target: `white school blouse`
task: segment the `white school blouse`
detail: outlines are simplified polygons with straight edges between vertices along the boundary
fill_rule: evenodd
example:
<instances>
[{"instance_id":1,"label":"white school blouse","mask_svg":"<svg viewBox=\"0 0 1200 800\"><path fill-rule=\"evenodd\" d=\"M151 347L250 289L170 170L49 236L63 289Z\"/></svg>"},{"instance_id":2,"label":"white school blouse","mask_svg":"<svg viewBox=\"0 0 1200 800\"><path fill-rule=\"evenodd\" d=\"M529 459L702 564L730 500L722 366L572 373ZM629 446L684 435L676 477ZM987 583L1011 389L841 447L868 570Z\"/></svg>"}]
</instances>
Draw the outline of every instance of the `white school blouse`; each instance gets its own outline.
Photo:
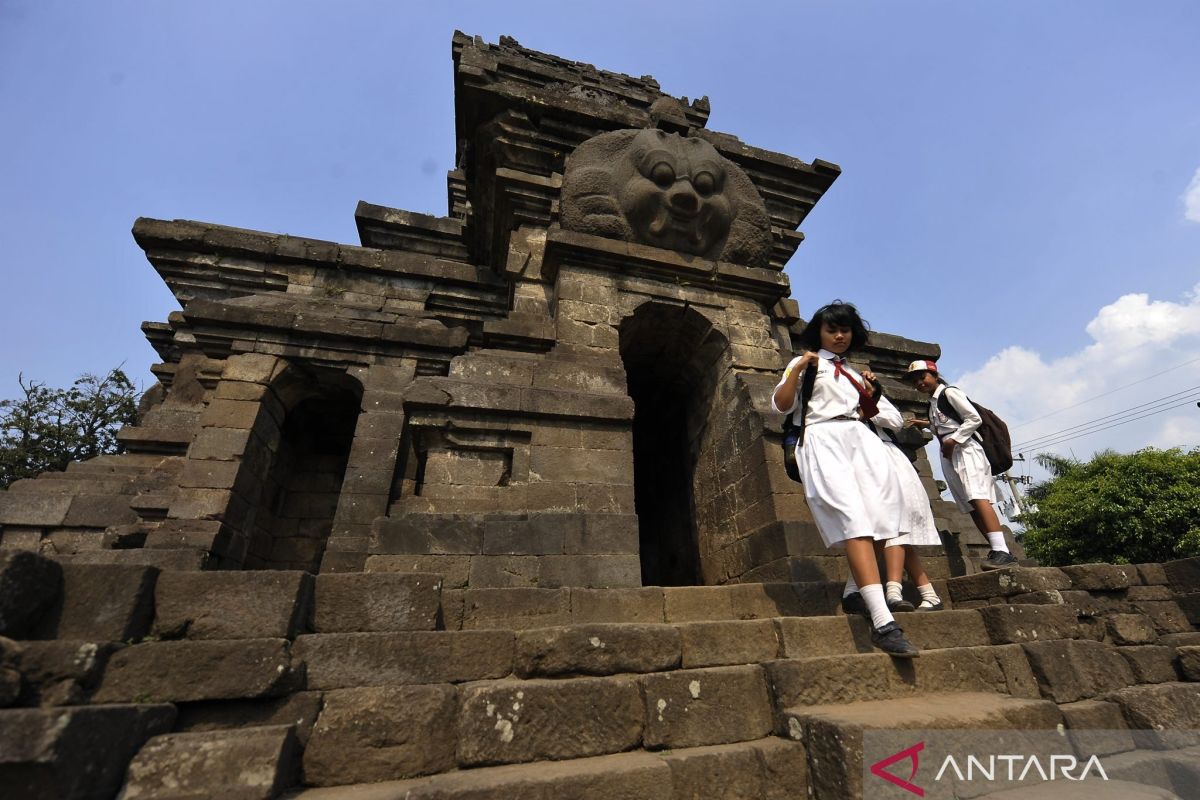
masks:
<instances>
[{"instance_id":1,"label":"white school blouse","mask_svg":"<svg viewBox=\"0 0 1200 800\"><path fill-rule=\"evenodd\" d=\"M938 386L930 400L929 420L934 433L941 439L948 438L962 445L971 439L982 423L980 416L961 389L943 384ZM938 408L938 398L945 393L951 405L962 417L962 424L942 413Z\"/></svg>"},{"instance_id":2,"label":"white school blouse","mask_svg":"<svg viewBox=\"0 0 1200 800\"><path fill-rule=\"evenodd\" d=\"M817 350L820 359L817 364L817 377L806 415L806 426L842 417L858 418L859 394L847 379L835 379L835 368L831 359L838 357L827 349ZM792 414L794 423L798 423L799 390L804 377L801 373L797 381L797 390L789 407L781 408L775 402L773 391L771 402L775 411L782 414ZM842 364L842 369L853 376L855 380L865 387L865 382L859 373L851 368L847 362ZM776 392L782 386L788 373L795 369L799 356L789 362L784 378L776 385Z\"/></svg>"}]
</instances>

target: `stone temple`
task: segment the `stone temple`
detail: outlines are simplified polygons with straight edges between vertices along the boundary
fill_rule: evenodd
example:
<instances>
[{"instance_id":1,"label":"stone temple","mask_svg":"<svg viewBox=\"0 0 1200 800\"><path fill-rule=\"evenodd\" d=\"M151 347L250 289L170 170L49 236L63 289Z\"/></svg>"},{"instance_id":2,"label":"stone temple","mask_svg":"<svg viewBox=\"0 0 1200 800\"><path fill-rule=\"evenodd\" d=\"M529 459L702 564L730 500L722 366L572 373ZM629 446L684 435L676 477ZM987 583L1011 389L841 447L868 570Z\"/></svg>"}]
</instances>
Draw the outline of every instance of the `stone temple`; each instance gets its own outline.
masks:
<instances>
[{"instance_id":1,"label":"stone temple","mask_svg":"<svg viewBox=\"0 0 1200 800\"><path fill-rule=\"evenodd\" d=\"M770 394L802 324L783 269L804 238L797 228L841 173L835 164L769 152L706 128L710 102L664 95L657 82L455 33L456 159L443 218L361 202L355 212L361 246L193 222L138 219L132 233L182 309L142 328L161 359L137 422L119 434L126 451L12 485L0 505L0 796L26 798L693 798L862 797L863 731L889 727L1110 731L1101 750L1119 780L1089 797L1186 797L1200 782L1200 609L1200 561L977 572L988 545L964 516L938 498L918 433L905 440L932 497L944 544L923 554L950 611L899 619L925 655L904 666L870 649L865 622L839 614L844 558L823 548L798 486L786 477ZM910 414L926 401L894 379L911 359L938 357L939 347L879 332L860 358Z\"/></svg>"}]
</instances>

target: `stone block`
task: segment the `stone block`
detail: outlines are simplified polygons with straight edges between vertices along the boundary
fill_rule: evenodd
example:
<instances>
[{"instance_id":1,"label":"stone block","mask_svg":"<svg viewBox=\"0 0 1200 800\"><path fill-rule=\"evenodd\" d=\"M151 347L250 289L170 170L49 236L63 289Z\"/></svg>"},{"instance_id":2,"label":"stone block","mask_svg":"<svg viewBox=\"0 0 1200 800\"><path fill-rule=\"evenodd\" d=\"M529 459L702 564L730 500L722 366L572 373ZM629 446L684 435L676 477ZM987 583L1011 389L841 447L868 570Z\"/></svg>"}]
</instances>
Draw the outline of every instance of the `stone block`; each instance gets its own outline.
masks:
<instances>
[{"instance_id":1,"label":"stone block","mask_svg":"<svg viewBox=\"0 0 1200 800\"><path fill-rule=\"evenodd\" d=\"M534 588L538 586L542 563L542 557L527 555L520 556L508 555L477 555L471 557L468 585L474 589L517 588Z\"/></svg>"},{"instance_id":2,"label":"stone block","mask_svg":"<svg viewBox=\"0 0 1200 800\"><path fill-rule=\"evenodd\" d=\"M40 622L41 618L56 602L62 590L62 568L57 562L28 551L16 551L0 555L0 637L23 638Z\"/></svg>"},{"instance_id":3,"label":"stone block","mask_svg":"<svg viewBox=\"0 0 1200 800\"><path fill-rule=\"evenodd\" d=\"M10 660L0 656L0 664L10 661L8 665L17 667L22 680L20 699L22 705L59 706L83 705L97 683L110 656L122 646L112 642L56 640L56 641L25 641L19 652Z\"/></svg>"},{"instance_id":4,"label":"stone block","mask_svg":"<svg viewBox=\"0 0 1200 800\"><path fill-rule=\"evenodd\" d=\"M212 399L206 406L200 417L200 424L204 427L213 427L236 428L247 430L254 428L262 406L260 402L245 400Z\"/></svg>"},{"instance_id":5,"label":"stone block","mask_svg":"<svg viewBox=\"0 0 1200 800\"><path fill-rule=\"evenodd\" d=\"M156 614L154 632L162 638L214 639L247 639L292 638L302 631L307 619L312 599L313 576L297 571L264 570L244 571L165 572L160 576L155 593Z\"/></svg>"},{"instance_id":6,"label":"stone block","mask_svg":"<svg viewBox=\"0 0 1200 800\"><path fill-rule=\"evenodd\" d=\"M1153 624L1156 631L1161 634L1165 634L1181 632L1190 632L1195 629L1177 602L1139 602L1131 604L1134 610L1148 617Z\"/></svg>"},{"instance_id":7,"label":"stone block","mask_svg":"<svg viewBox=\"0 0 1200 800\"><path fill-rule=\"evenodd\" d=\"M568 529L575 529L582 532L583 521L581 516L572 514L554 515L539 514L527 519L496 519L485 521L484 526L482 553L489 555L530 555L563 554L564 540Z\"/></svg>"},{"instance_id":8,"label":"stone block","mask_svg":"<svg viewBox=\"0 0 1200 800\"><path fill-rule=\"evenodd\" d=\"M766 736L772 729L773 713L764 673L759 666L735 666L669 672L642 676L641 680L645 702L646 726L643 742L647 749L690 747L746 741Z\"/></svg>"},{"instance_id":9,"label":"stone block","mask_svg":"<svg viewBox=\"0 0 1200 800\"><path fill-rule=\"evenodd\" d=\"M758 753L763 770L764 793L761 800L791 800L808 796L808 770L806 749L802 743L786 739L769 738L753 742L749 745Z\"/></svg>"},{"instance_id":10,"label":"stone block","mask_svg":"<svg viewBox=\"0 0 1200 800\"><path fill-rule=\"evenodd\" d=\"M127 495L101 495L81 494L74 496L62 524L65 526L87 528L103 528L116 525L132 524L138 521L138 516L130 506L131 498Z\"/></svg>"},{"instance_id":11,"label":"stone block","mask_svg":"<svg viewBox=\"0 0 1200 800\"><path fill-rule=\"evenodd\" d=\"M83 706L51 709L0 709L0 784L6 796L23 800L78 800L113 797L120 787L128 762L147 739L170 730L176 711L171 705L113 705L102 707Z\"/></svg>"},{"instance_id":12,"label":"stone block","mask_svg":"<svg viewBox=\"0 0 1200 800\"><path fill-rule=\"evenodd\" d=\"M1006 597L1033 592L1070 589L1071 585L1070 578L1061 570L1054 568L1012 568L953 578L947 581L950 597L957 605L959 601L986 600L996 597Z\"/></svg>"},{"instance_id":13,"label":"stone block","mask_svg":"<svg viewBox=\"0 0 1200 800\"><path fill-rule=\"evenodd\" d=\"M1180 676L1176 668L1176 651L1171 647L1154 645L1119 647L1117 651L1128 663L1137 683L1162 683L1178 681Z\"/></svg>"},{"instance_id":14,"label":"stone block","mask_svg":"<svg viewBox=\"0 0 1200 800\"><path fill-rule=\"evenodd\" d=\"M1166 562L1161 565L1168 583L1177 594L1185 594L1200 591L1200 556Z\"/></svg>"},{"instance_id":15,"label":"stone block","mask_svg":"<svg viewBox=\"0 0 1200 800\"><path fill-rule=\"evenodd\" d=\"M759 753L747 743L729 745L718 745L670 751L661 757L671 769L671 781L674 797L680 800L692 800L696 798L721 798L725 800L761 800L765 795L763 767Z\"/></svg>"},{"instance_id":16,"label":"stone block","mask_svg":"<svg viewBox=\"0 0 1200 800\"><path fill-rule=\"evenodd\" d=\"M1163 602L1177 600L1176 596L1167 585L1135 585L1128 588L1125 592L1125 599L1131 603L1151 601Z\"/></svg>"},{"instance_id":17,"label":"stone block","mask_svg":"<svg viewBox=\"0 0 1200 800\"><path fill-rule=\"evenodd\" d=\"M174 728L177 732L228 730L234 728L289 725L295 729L296 737L302 745L307 742L323 704L323 692L302 691L291 695L275 698L205 702L182 704Z\"/></svg>"},{"instance_id":18,"label":"stone block","mask_svg":"<svg viewBox=\"0 0 1200 800\"><path fill-rule=\"evenodd\" d=\"M461 766L468 766L579 758L620 752L637 746L642 741L643 707L637 678L625 676L577 679L566 681L545 680L507 681L468 685L460 689L458 759Z\"/></svg>"},{"instance_id":19,"label":"stone block","mask_svg":"<svg viewBox=\"0 0 1200 800\"><path fill-rule=\"evenodd\" d=\"M529 800L673 800L670 768L659 758L640 751L587 758L460 770L432 777L387 783L380 786L378 800L495 800L502 798ZM297 795L297 800L330 800L351 795L344 789L316 789Z\"/></svg>"},{"instance_id":20,"label":"stone block","mask_svg":"<svg viewBox=\"0 0 1200 800\"><path fill-rule=\"evenodd\" d=\"M1007 602L1014 604L1047 605L1062 605L1064 601L1062 593L1057 590L1048 590L1014 595L1007 598ZM968 603L984 604L984 601L964 601L956 604L955 608L966 608Z\"/></svg>"},{"instance_id":21,"label":"stone block","mask_svg":"<svg viewBox=\"0 0 1200 800\"><path fill-rule=\"evenodd\" d=\"M868 652L872 649L869 626L848 617L788 617L775 620L781 641L781 653L784 658L806 658L863 652Z\"/></svg>"},{"instance_id":22,"label":"stone block","mask_svg":"<svg viewBox=\"0 0 1200 800\"><path fill-rule=\"evenodd\" d=\"M718 586L693 586L689 587L663 587L665 618L667 622L681 622L724 620L738 619L733 604L732 587Z\"/></svg>"},{"instance_id":23,"label":"stone block","mask_svg":"<svg viewBox=\"0 0 1200 800\"><path fill-rule=\"evenodd\" d=\"M457 694L455 687L445 685L357 688L326 692L322 709L303 756L305 784L323 786L384 781L449 771L455 767L455 749Z\"/></svg>"},{"instance_id":24,"label":"stone block","mask_svg":"<svg viewBox=\"0 0 1200 800\"><path fill-rule=\"evenodd\" d=\"M154 592L159 570L153 567L116 564L63 564L63 590L58 600L43 616L33 635L41 639L72 639L98 641L127 641L141 638L149 631L154 612Z\"/></svg>"},{"instance_id":25,"label":"stone block","mask_svg":"<svg viewBox=\"0 0 1200 800\"><path fill-rule=\"evenodd\" d=\"M1177 653L1180 671L1185 679L1191 681L1200 681L1200 645L1185 645L1177 648Z\"/></svg>"},{"instance_id":26,"label":"stone block","mask_svg":"<svg viewBox=\"0 0 1200 800\"><path fill-rule=\"evenodd\" d=\"M1140 614L1114 614L1105 619L1106 631L1108 638L1118 645L1136 645L1153 643L1157 637L1154 625L1149 618Z\"/></svg>"},{"instance_id":27,"label":"stone block","mask_svg":"<svg viewBox=\"0 0 1200 800\"><path fill-rule=\"evenodd\" d=\"M1136 565L1118 565L1097 563L1061 567L1062 571L1070 578L1073 589L1091 591L1116 591L1140 583L1140 576Z\"/></svg>"},{"instance_id":28,"label":"stone block","mask_svg":"<svg viewBox=\"0 0 1200 800\"><path fill-rule=\"evenodd\" d=\"M512 631L414 631L393 633L314 634L299 637L294 644L294 657L305 664L308 688L322 690L359 687L410 684L455 683L499 678L509 675L513 669L514 637Z\"/></svg>"},{"instance_id":29,"label":"stone block","mask_svg":"<svg viewBox=\"0 0 1200 800\"><path fill-rule=\"evenodd\" d=\"M995 605L977 610L992 644L1022 643L1062 639L1074 639L1080 636L1079 624L1074 609L1065 606L1051 605Z\"/></svg>"},{"instance_id":30,"label":"stone block","mask_svg":"<svg viewBox=\"0 0 1200 800\"><path fill-rule=\"evenodd\" d=\"M664 621L664 609L663 590L658 587L615 589L592 589L576 587L570 590L570 620L575 623L609 622L658 623Z\"/></svg>"},{"instance_id":31,"label":"stone block","mask_svg":"<svg viewBox=\"0 0 1200 800\"><path fill-rule=\"evenodd\" d=\"M281 363L280 359L270 355L251 353L230 356L225 361L221 376L223 381L236 381L268 384L275 374Z\"/></svg>"},{"instance_id":32,"label":"stone block","mask_svg":"<svg viewBox=\"0 0 1200 800\"><path fill-rule=\"evenodd\" d=\"M188 460L205 460L232 461L241 459L251 439L251 433L248 429L207 427L202 429L191 443L188 452Z\"/></svg>"},{"instance_id":33,"label":"stone block","mask_svg":"<svg viewBox=\"0 0 1200 800\"><path fill-rule=\"evenodd\" d=\"M1023 645L1042 695L1061 704L1094 697L1135 683L1135 677L1127 662L1112 648L1098 642L1086 641L1063 640L1033 643Z\"/></svg>"},{"instance_id":34,"label":"stone block","mask_svg":"<svg viewBox=\"0 0 1200 800\"><path fill-rule=\"evenodd\" d=\"M1125 688L1111 693L1104 698L1119 705L1139 747L1151 749L1169 749L1194 746L1200 742L1200 694L1193 683L1163 683Z\"/></svg>"},{"instance_id":35,"label":"stone block","mask_svg":"<svg viewBox=\"0 0 1200 800\"><path fill-rule=\"evenodd\" d=\"M1162 564L1158 563L1137 564L1140 583L1147 586L1164 585L1168 584L1169 580L1164 569Z\"/></svg>"},{"instance_id":36,"label":"stone block","mask_svg":"<svg viewBox=\"0 0 1200 800\"><path fill-rule=\"evenodd\" d=\"M434 630L440 605L441 577L433 574L371 573L322 575L315 579L312 631L320 633L419 630Z\"/></svg>"},{"instance_id":37,"label":"stone block","mask_svg":"<svg viewBox=\"0 0 1200 800\"><path fill-rule=\"evenodd\" d=\"M675 627L681 639L683 669L702 667L760 663L780 657L781 637L773 619L757 620L748 620L677 623Z\"/></svg>"},{"instance_id":38,"label":"stone block","mask_svg":"<svg viewBox=\"0 0 1200 800\"><path fill-rule=\"evenodd\" d=\"M1060 710L1077 754L1082 757L1086 754L1108 755L1135 749L1132 733L1128 731L1120 707L1114 703L1097 700L1084 700L1061 705Z\"/></svg>"},{"instance_id":39,"label":"stone block","mask_svg":"<svg viewBox=\"0 0 1200 800\"><path fill-rule=\"evenodd\" d=\"M231 730L164 734L150 739L130 762L126 782L121 794L122 800L146 800L167 797L219 797L234 800L271 800L294 784L299 774L299 744L292 726L280 725Z\"/></svg>"},{"instance_id":40,"label":"stone block","mask_svg":"<svg viewBox=\"0 0 1200 800\"><path fill-rule=\"evenodd\" d=\"M640 673L674 669L680 665L681 640L679 632L672 626L624 623L577 625L521 631L516 633L514 672L521 677L550 677L575 674L588 675L607 675L619 673Z\"/></svg>"},{"instance_id":41,"label":"stone block","mask_svg":"<svg viewBox=\"0 0 1200 800\"><path fill-rule=\"evenodd\" d=\"M303 683L303 665L293 662L286 639L245 639L224 641L148 642L124 648L111 656L92 700L96 703L154 702L182 702L279 696L297 690Z\"/></svg>"},{"instance_id":42,"label":"stone block","mask_svg":"<svg viewBox=\"0 0 1200 800\"><path fill-rule=\"evenodd\" d=\"M563 543L563 553L568 554L584 555L589 554L630 554L637 555L639 551L639 539L637 516L632 514L588 514L583 517L583 524L579 528L571 527L566 530Z\"/></svg>"},{"instance_id":43,"label":"stone block","mask_svg":"<svg viewBox=\"0 0 1200 800\"><path fill-rule=\"evenodd\" d=\"M52 527L61 525L65 519L73 498L71 494L37 494L9 491L0 493L0 526L19 526Z\"/></svg>"},{"instance_id":44,"label":"stone block","mask_svg":"<svg viewBox=\"0 0 1200 800\"><path fill-rule=\"evenodd\" d=\"M492 589L467 589L464 596L463 630L496 628L516 630L571 624L571 590L563 588L557 589L538 589L534 588Z\"/></svg>"},{"instance_id":45,"label":"stone block","mask_svg":"<svg viewBox=\"0 0 1200 800\"><path fill-rule=\"evenodd\" d=\"M571 587L598 588L628 588L639 587L641 583L641 566L639 556L633 555L550 555L539 558L538 585L544 588Z\"/></svg>"},{"instance_id":46,"label":"stone block","mask_svg":"<svg viewBox=\"0 0 1200 800\"><path fill-rule=\"evenodd\" d=\"M481 515L433 514L407 514L399 517L392 517L374 522L372 526L372 553L402 554L477 554L482 552L484 519Z\"/></svg>"},{"instance_id":47,"label":"stone block","mask_svg":"<svg viewBox=\"0 0 1200 800\"><path fill-rule=\"evenodd\" d=\"M426 555L412 554L408 555L373 555L366 558L365 573L422 573L441 575L443 589L460 589L467 586L470 568L471 556L461 555Z\"/></svg>"},{"instance_id":48,"label":"stone block","mask_svg":"<svg viewBox=\"0 0 1200 800\"><path fill-rule=\"evenodd\" d=\"M232 490L237 480L243 465L241 461L229 461L199 460L189 459L186 463L179 479L179 485L183 488Z\"/></svg>"}]
</instances>

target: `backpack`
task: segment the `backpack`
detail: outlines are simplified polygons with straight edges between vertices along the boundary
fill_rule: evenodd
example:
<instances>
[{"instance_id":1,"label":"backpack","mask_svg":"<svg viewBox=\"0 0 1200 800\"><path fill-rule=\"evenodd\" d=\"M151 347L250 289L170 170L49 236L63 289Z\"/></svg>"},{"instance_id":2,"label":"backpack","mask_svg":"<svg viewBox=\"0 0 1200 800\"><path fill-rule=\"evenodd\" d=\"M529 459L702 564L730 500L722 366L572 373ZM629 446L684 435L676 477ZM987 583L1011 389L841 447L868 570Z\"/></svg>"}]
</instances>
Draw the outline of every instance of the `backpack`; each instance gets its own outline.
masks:
<instances>
[{"instance_id":1,"label":"backpack","mask_svg":"<svg viewBox=\"0 0 1200 800\"><path fill-rule=\"evenodd\" d=\"M798 425L793 423L793 412L785 415L782 427L783 433L783 440L782 444L785 469L789 478L798 483L802 482L795 454L795 447L803 445L807 407L814 388L817 370L815 362L807 367L801 382L799 403L800 421Z\"/></svg>"},{"instance_id":2,"label":"backpack","mask_svg":"<svg viewBox=\"0 0 1200 800\"><path fill-rule=\"evenodd\" d=\"M991 475L999 475L1012 467L1013 463L1010 434L1004 421L989 409L967 398L980 416L982 423L976 432L982 445L985 455L991 467ZM937 409L944 415L962 424L962 417L953 406L943 390L937 401Z\"/></svg>"}]
</instances>

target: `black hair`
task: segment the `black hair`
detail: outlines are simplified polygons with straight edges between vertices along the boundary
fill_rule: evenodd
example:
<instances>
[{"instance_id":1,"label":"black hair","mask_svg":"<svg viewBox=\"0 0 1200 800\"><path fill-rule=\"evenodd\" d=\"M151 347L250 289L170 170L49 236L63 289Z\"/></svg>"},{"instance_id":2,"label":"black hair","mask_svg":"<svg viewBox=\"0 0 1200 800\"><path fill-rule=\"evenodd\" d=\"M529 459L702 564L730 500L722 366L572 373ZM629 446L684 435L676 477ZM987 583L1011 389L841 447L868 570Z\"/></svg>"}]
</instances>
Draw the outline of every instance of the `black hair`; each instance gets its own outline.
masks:
<instances>
[{"instance_id":1,"label":"black hair","mask_svg":"<svg viewBox=\"0 0 1200 800\"><path fill-rule=\"evenodd\" d=\"M903 375L903 380L907 383L914 383L920 375L929 374L933 374L938 383L944 385L949 385L945 379L941 377L940 372L929 370L919 370Z\"/></svg>"},{"instance_id":2,"label":"black hair","mask_svg":"<svg viewBox=\"0 0 1200 800\"><path fill-rule=\"evenodd\" d=\"M848 327L852 330L852 340L847 352L858 350L868 343L870 335L868 324L862 318L854 305L840 300L835 300L816 311L799 335L799 340L808 350L816 351L821 348L820 332L825 323Z\"/></svg>"}]
</instances>

